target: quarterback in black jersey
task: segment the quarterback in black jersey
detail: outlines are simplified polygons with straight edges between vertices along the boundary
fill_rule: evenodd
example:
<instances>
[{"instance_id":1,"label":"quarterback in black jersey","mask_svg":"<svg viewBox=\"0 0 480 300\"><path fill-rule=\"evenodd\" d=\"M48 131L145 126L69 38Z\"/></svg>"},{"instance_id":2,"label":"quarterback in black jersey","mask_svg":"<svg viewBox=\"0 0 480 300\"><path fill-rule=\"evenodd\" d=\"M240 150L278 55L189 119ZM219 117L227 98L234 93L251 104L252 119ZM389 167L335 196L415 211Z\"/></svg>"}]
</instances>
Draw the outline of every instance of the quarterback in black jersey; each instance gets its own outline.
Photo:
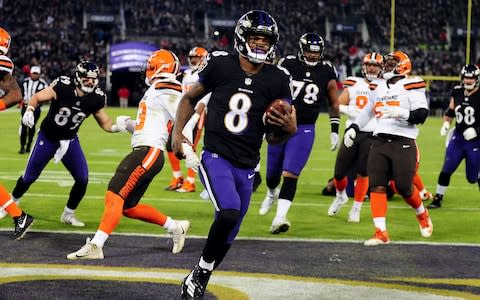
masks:
<instances>
[{"instance_id":1,"label":"quarterback in black jersey","mask_svg":"<svg viewBox=\"0 0 480 300\"><path fill-rule=\"evenodd\" d=\"M81 227L85 225L75 217L74 213L85 193L88 181L88 169L85 157L80 145L77 133L84 120L89 116L93 114L100 127L108 132L116 132L120 131L118 127L105 112L106 95L98 86L99 69L93 62L83 61L77 65L74 77L62 76L53 81L50 86L33 95L31 99L22 120L25 125L30 127L34 126L34 112L37 105L42 102L51 101L49 112L43 121L35 144L23 175L19 177L12 193L13 198L17 201L23 196L30 186L39 176L49 161L53 158L57 164L60 160L73 177L75 182L71 190L68 202L60 219L62 223Z\"/></svg>"},{"instance_id":2,"label":"quarterback in black jersey","mask_svg":"<svg viewBox=\"0 0 480 300\"><path fill-rule=\"evenodd\" d=\"M277 145L268 144L268 151L266 180L268 189L259 211L259 215L266 215L278 197L277 213L272 222L270 233L275 234L287 231L290 227L290 223L287 219L287 214L294 198L296 191L298 178L307 162L314 143L315 131L315 124L322 106L328 103L331 126L331 151L335 150L338 144L339 114L335 68L329 61L323 60L324 42L322 37L315 33L304 33L299 40L298 56L290 55L280 60L279 65L288 70L292 77L293 95L293 104L296 109L297 115L298 131L286 143ZM281 188L277 188L283 176L283 182Z\"/></svg>"},{"instance_id":3,"label":"quarterback in black jersey","mask_svg":"<svg viewBox=\"0 0 480 300\"><path fill-rule=\"evenodd\" d=\"M205 122L204 150L201 157L200 175L215 209L215 219L210 229L199 263L185 279L182 284L182 299L199 299L203 297L211 273L221 262L229 249L239 230L241 223L250 203L253 185L254 169L259 159L259 152L266 127L262 119L267 106L276 99L291 100L289 73L273 65L265 64L266 57L273 51L278 40L278 28L276 22L268 13L258 10L253 10L242 16L237 23L235 30L235 48L238 53L234 54L218 51L210 54L205 65L199 74L199 82L181 98L174 125L172 146L177 156L183 157L182 144L187 141L182 131L187 121L193 113L196 102L204 95L211 92L211 97L207 107L208 113ZM281 114L275 111L266 120L277 124L285 134L281 134L284 140L296 132L296 117L294 107L291 113ZM281 142L276 130L266 136L267 142Z\"/></svg>"},{"instance_id":4,"label":"quarterback in black jersey","mask_svg":"<svg viewBox=\"0 0 480 300\"><path fill-rule=\"evenodd\" d=\"M463 159L465 159L466 177L469 183L480 182L479 174L480 170L480 74L480 70L478 66L472 64L468 64L463 67L460 73L461 80L461 84L454 87L452 91L449 106L444 115L444 124L441 129L441 135L447 135L450 128L450 123L455 117L456 123L447 147L443 166L438 178L436 193L432 202L427 206L430 208L441 208L443 197L449 185L451 176L458 167Z\"/></svg>"}]
</instances>

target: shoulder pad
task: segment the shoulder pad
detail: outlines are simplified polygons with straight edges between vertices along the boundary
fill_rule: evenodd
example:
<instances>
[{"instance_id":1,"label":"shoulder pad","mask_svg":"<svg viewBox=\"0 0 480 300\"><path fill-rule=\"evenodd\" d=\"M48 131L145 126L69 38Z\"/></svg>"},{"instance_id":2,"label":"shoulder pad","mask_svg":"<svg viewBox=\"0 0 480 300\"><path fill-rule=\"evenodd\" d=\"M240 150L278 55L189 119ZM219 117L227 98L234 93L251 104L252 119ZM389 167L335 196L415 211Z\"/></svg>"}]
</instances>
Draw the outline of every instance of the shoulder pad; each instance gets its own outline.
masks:
<instances>
[{"instance_id":1,"label":"shoulder pad","mask_svg":"<svg viewBox=\"0 0 480 300\"><path fill-rule=\"evenodd\" d=\"M371 82L369 85L369 89L373 91L374 90L377 88L378 84L374 82Z\"/></svg>"},{"instance_id":2,"label":"shoulder pad","mask_svg":"<svg viewBox=\"0 0 480 300\"><path fill-rule=\"evenodd\" d=\"M414 77L410 79L405 83L404 82L404 87L406 90L417 89L425 88L426 86L425 81L419 77Z\"/></svg>"},{"instance_id":3,"label":"shoulder pad","mask_svg":"<svg viewBox=\"0 0 480 300\"><path fill-rule=\"evenodd\" d=\"M343 83L343 85L348 86L353 86L357 83L357 79L354 77L347 77L345 81L341 83Z\"/></svg>"}]
</instances>

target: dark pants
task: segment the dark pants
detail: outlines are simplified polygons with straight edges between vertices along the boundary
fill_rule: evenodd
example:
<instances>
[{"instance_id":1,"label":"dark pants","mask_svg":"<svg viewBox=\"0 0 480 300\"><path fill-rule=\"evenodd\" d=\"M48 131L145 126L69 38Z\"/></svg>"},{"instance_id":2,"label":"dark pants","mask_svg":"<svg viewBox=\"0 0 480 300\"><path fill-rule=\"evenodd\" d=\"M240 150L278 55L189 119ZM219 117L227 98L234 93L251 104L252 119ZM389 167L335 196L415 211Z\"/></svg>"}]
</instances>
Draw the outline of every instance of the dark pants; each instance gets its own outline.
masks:
<instances>
[{"instance_id":1,"label":"dark pants","mask_svg":"<svg viewBox=\"0 0 480 300\"><path fill-rule=\"evenodd\" d=\"M27 126L23 125L22 121L21 123L20 134L20 153L29 152L30 152L31 146L35 133L36 128L35 125L31 128ZM37 106L34 112L34 120L35 120L34 124L36 124L40 117L41 113L41 111L40 106ZM26 110L27 106L24 105L21 110L21 116L23 117L24 114Z\"/></svg>"}]
</instances>

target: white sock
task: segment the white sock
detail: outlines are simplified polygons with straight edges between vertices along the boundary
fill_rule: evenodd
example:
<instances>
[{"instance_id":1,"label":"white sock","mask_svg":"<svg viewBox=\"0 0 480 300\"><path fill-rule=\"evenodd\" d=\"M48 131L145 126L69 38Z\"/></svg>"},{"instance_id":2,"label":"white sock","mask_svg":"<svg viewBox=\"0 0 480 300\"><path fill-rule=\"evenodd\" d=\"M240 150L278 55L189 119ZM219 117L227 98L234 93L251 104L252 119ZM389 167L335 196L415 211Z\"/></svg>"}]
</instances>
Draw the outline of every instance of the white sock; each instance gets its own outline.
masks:
<instances>
[{"instance_id":1,"label":"white sock","mask_svg":"<svg viewBox=\"0 0 480 300\"><path fill-rule=\"evenodd\" d=\"M277 204L277 210L275 218L286 218L286 216L292 203L292 201L285 199L280 199L279 197Z\"/></svg>"},{"instance_id":2,"label":"white sock","mask_svg":"<svg viewBox=\"0 0 480 300\"><path fill-rule=\"evenodd\" d=\"M377 218L373 218L373 220L375 227L380 229L382 231L386 231L386 218L384 217L375 217Z\"/></svg>"},{"instance_id":3,"label":"white sock","mask_svg":"<svg viewBox=\"0 0 480 300\"><path fill-rule=\"evenodd\" d=\"M211 271L213 270L215 261L214 261L210 263L206 262L203 258L203 256L200 258L199 265L202 269L205 269Z\"/></svg>"},{"instance_id":4,"label":"white sock","mask_svg":"<svg viewBox=\"0 0 480 300\"><path fill-rule=\"evenodd\" d=\"M106 233L100 230L97 230L95 235L90 242L98 246L96 247L102 248L109 237L109 234Z\"/></svg>"},{"instance_id":5,"label":"white sock","mask_svg":"<svg viewBox=\"0 0 480 300\"><path fill-rule=\"evenodd\" d=\"M360 210L362 208L363 202L364 201L354 201L353 204L353 208Z\"/></svg>"},{"instance_id":6,"label":"white sock","mask_svg":"<svg viewBox=\"0 0 480 300\"><path fill-rule=\"evenodd\" d=\"M167 219L163 227L164 228L169 232L173 232L176 228L177 225L175 221L171 217L167 216Z\"/></svg>"},{"instance_id":7,"label":"white sock","mask_svg":"<svg viewBox=\"0 0 480 300\"><path fill-rule=\"evenodd\" d=\"M337 190L336 192L336 196L339 197L343 197L341 198L348 197L346 193L346 189L345 189L341 191Z\"/></svg>"},{"instance_id":8,"label":"white sock","mask_svg":"<svg viewBox=\"0 0 480 300\"><path fill-rule=\"evenodd\" d=\"M425 212L425 208L422 202L419 207L415 209L416 213L416 215L419 215Z\"/></svg>"},{"instance_id":9,"label":"white sock","mask_svg":"<svg viewBox=\"0 0 480 300\"><path fill-rule=\"evenodd\" d=\"M75 212L75 210L73 210L67 207L64 208L64 213L69 214L74 214Z\"/></svg>"},{"instance_id":10,"label":"white sock","mask_svg":"<svg viewBox=\"0 0 480 300\"><path fill-rule=\"evenodd\" d=\"M183 175L181 171L173 171L173 175L176 179L177 178L183 177Z\"/></svg>"},{"instance_id":11,"label":"white sock","mask_svg":"<svg viewBox=\"0 0 480 300\"><path fill-rule=\"evenodd\" d=\"M186 180L191 183L194 184L195 182L195 178L193 177L187 177L187 179Z\"/></svg>"},{"instance_id":12,"label":"white sock","mask_svg":"<svg viewBox=\"0 0 480 300\"><path fill-rule=\"evenodd\" d=\"M437 185L436 193L442 195L444 195L448 187L447 186Z\"/></svg>"}]
</instances>

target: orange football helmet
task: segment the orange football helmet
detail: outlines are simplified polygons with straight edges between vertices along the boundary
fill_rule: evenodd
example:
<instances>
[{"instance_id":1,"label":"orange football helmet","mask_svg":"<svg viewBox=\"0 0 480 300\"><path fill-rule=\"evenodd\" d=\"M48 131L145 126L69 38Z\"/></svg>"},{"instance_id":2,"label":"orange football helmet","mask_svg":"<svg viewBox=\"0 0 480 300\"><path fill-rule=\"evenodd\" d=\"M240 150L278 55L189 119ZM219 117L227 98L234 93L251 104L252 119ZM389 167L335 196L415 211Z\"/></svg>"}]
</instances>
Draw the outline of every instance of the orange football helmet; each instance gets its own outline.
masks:
<instances>
[{"instance_id":1,"label":"orange football helmet","mask_svg":"<svg viewBox=\"0 0 480 300\"><path fill-rule=\"evenodd\" d=\"M362 61L362 73L365 78L369 81L371 81L377 78L379 78L383 68L383 56L378 53L374 52L368 52L364 57ZM377 71L372 72L372 68L370 67L369 69L369 66L373 66L371 65L378 67Z\"/></svg>"},{"instance_id":2,"label":"orange football helmet","mask_svg":"<svg viewBox=\"0 0 480 300\"><path fill-rule=\"evenodd\" d=\"M11 59L8 57L4 55L0 55L0 71L3 72L9 73L10 75L12 74L14 69L14 65Z\"/></svg>"},{"instance_id":3,"label":"orange football helmet","mask_svg":"<svg viewBox=\"0 0 480 300\"><path fill-rule=\"evenodd\" d=\"M384 71L383 75L384 79L389 79L398 76L407 76L411 73L412 69L412 65L410 60L408 56L403 52L398 50L387 54L384 58Z\"/></svg>"},{"instance_id":4,"label":"orange football helmet","mask_svg":"<svg viewBox=\"0 0 480 300\"><path fill-rule=\"evenodd\" d=\"M11 40L11 36L10 35L6 30L1 27L0 28L0 54L2 55L6 55L8 52Z\"/></svg>"},{"instance_id":5,"label":"orange football helmet","mask_svg":"<svg viewBox=\"0 0 480 300\"><path fill-rule=\"evenodd\" d=\"M160 78L169 79L175 79L180 67L180 63L178 57L171 51L163 49L153 52L147 61L146 68L146 76L145 80L146 84L150 86L154 79Z\"/></svg>"},{"instance_id":6,"label":"orange football helmet","mask_svg":"<svg viewBox=\"0 0 480 300\"><path fill-rule=\"evenodd\" d=\"M199 47L193 47L189 52L188 57L188 61L190 68L195 69L196 69L203 65L205 62L208 52L205 48Z\"/></svg>"}]
</instances>

